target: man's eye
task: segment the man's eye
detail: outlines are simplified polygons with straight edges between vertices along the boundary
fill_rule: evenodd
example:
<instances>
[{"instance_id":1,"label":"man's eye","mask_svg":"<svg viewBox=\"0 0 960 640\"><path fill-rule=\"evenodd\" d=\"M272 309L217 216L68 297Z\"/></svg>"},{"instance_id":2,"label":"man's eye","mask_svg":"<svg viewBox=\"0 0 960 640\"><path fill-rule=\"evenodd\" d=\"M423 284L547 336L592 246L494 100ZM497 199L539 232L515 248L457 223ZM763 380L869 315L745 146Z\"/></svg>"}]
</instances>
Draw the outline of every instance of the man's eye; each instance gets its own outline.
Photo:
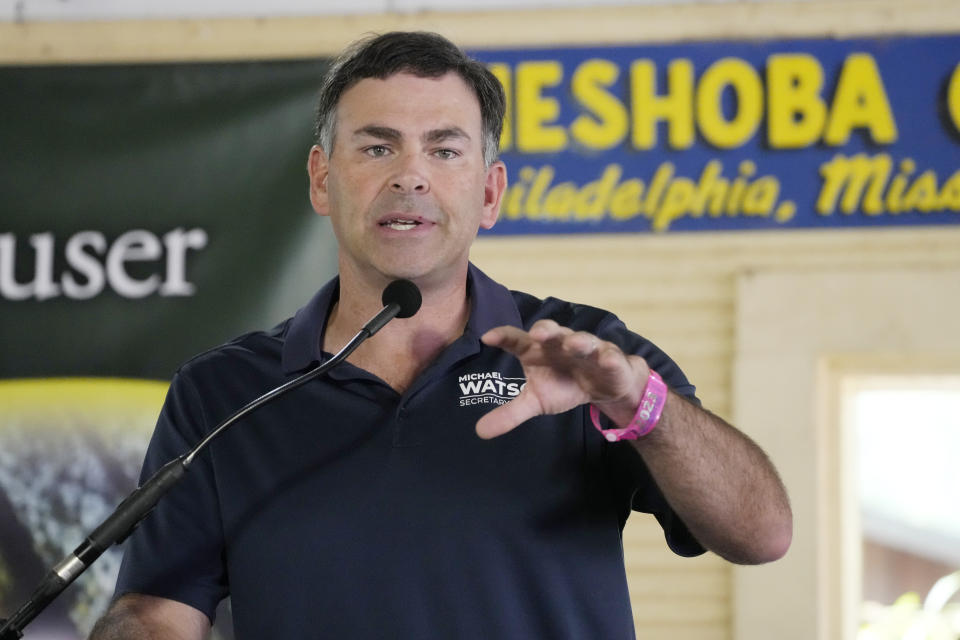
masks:
<instances>
[{"instance_id":1,"label":"man's eye","mask_svg":"<svg viewBox=\"0 0 960 640\"><path fill-rule=\"evenodd\" d=\"M390 151L387 147L383 145L371 145L373 146L365 147L364 152L368 155L374 157L380 157L385 155Z\"/></svg>"},{"instance_id":2,"label":"man's eye","mask_svg":"<svg viewBox=\"0 0 960 640\"><path fill-rule=\"evenodd\" d=\"M458 157L459 153L455 150L446 148L436 150L435 155L442 159L452 159Z\"/></svg>"}]
</instances>

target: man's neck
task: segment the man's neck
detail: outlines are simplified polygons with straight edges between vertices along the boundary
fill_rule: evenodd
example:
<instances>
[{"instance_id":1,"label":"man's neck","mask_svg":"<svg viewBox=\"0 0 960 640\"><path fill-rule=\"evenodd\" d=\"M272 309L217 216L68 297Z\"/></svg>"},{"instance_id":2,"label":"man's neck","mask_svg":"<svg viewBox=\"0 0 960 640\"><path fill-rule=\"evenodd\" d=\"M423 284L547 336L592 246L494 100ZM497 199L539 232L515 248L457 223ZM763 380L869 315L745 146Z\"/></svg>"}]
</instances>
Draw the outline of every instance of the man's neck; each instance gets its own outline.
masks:
<instances>
[{"instance_id":1,"label":"man's neck","mask_svg":"<svg viewBox=\"0 0 960 640\"><path fill-rule=\"evenodd\" d=\"M405 390L422 371L450 344L462 335L469 317L470 307L466 291L466 272L462 278L449 279L440 285L421 286L422 304L418 312L410 318L394 319L358 348L348 359L353 364L379 376L399 392ZM368 320L382 308L381 298L382 290L367 283L362 283L341 271L340 297L330 314L322 340L324 351L334 353L345 345Z\"/></svg>"}]
</instances>

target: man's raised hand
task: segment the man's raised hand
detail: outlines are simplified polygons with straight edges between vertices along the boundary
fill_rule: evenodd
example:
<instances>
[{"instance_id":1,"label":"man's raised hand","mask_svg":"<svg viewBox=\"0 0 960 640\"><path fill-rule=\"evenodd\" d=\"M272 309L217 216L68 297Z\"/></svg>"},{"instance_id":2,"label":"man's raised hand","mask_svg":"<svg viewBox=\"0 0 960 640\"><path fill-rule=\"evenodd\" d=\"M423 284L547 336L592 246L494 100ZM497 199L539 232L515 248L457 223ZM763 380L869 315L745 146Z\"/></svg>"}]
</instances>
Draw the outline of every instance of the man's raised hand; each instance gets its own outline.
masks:
<instances>
[{"instance_id":1,"label":"man's raised hand","mask_svg":"<svg viewBox=\"0 0 960 640\"><path fill-rule=\"evenodd\" d=\"M526 385L517 397L485 414L476 425L478 436L489 439L506 433L532 417L560 413L586 403L592 403L617 423L627 424L636 410L642 389L649 372L646 362L639 356L624 354L616 345L586 332L575 332L550 320L540 320L533 325L528 332L515 327L503 326L492 329L480 338L485 344L501 348L519 359L526 377Z\"/></svg>"}]
</instances>

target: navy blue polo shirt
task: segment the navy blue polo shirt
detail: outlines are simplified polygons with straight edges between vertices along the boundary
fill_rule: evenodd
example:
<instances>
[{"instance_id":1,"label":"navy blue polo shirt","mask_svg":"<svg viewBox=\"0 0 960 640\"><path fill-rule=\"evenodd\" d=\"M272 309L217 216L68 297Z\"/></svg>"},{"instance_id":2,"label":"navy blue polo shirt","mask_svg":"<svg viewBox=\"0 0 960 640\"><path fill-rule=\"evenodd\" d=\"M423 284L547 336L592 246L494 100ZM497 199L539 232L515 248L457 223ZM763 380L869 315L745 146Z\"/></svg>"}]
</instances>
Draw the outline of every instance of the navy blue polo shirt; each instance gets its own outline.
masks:
<instances>
[{"instance_id":1,"label":"navy blue polo shirt","mask_svg":"<svg viewBox=\"0 0 960 640\"><path fill-rule=\"evenodd\" d=\"M475 423L485 412L516 395L525 379L519 363L510 354L481 344L479 336L499 324L527 327L542 317L598 335L644 357L675 391L693 398L693 388L676 365L650 342L628 331L614 315L595 308L509 291L470 265L468 288L472 307L466 330L401 395L375 376L348 363L259 409L214 442L129 539L116 591L142 593L183 601L213 617L218 601L230 595L237 640L316 638L607 639L634 638L620 534L631 508L653 514L663 527L668 545L679 555L695 555L704 551L666 503L637 454L628 443L607 443L590 423L585 407L531 420L505 435L486 442L475 434ZM339 294L335 278L292 318L272 330L248 334L190 360L175 375L147 454L143 477L186 450L240 406L331 356L320 349L328 313Z\"/></svg>"}]
</instances>

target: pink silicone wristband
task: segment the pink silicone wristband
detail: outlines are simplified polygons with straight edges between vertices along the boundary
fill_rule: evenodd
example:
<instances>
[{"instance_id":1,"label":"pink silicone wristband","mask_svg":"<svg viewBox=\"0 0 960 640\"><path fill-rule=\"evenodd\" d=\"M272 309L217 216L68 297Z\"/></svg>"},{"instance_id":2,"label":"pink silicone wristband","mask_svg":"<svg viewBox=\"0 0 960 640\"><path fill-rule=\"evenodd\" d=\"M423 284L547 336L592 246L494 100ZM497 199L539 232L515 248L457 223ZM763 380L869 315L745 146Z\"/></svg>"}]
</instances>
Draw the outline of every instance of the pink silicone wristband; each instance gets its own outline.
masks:
<instances>
[{"instance_id":1,"label":"pink silicone wristband","mask_svg":"<svg viewBox=\"0 0 960 640\"><path fill-rule=\"evenodd\" d=\"M629 424L625 428L602 429L599 420L599 410L591 404L589 410L590 416L594 426L601 432L608 441L613 442L625 439L636 439L650 433L656 426L661 416L668 395L667 388L661 377L655 371L651 369L636 412Z\"/></svg>"}]
</instances>

